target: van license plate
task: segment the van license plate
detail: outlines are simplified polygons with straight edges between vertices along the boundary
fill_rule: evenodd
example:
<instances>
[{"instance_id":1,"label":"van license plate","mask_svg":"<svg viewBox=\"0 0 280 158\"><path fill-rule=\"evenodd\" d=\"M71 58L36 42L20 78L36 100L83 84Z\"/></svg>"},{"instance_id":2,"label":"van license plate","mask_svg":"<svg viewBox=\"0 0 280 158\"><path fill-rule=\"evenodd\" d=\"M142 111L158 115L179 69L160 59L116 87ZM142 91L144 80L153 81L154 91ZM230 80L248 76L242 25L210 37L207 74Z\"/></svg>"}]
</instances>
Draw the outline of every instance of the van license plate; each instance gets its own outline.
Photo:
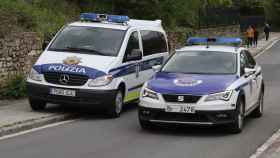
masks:
<instances>
[{"instance_id":1,"label":"van license plate","mask_svg":"<svg viewBox=\"0 0 280 158\"><path fill-rule=\"evenodd\" d=\"M167 105L165 110L166 112L181 113L192 113L192 114L196 112L195 109L195 107L194 106L186 105L177 105L171 106L173 105Z\"/></svg>"},{"instance_id":2,"label":"van license plate","mask_svg":"<svg viewBox=\"0 0 280 158\"><path fill-rule=\"evenodd\" d=\"M76 91L72 90L60 89L55 88L51 88L50 90L50 94L54 95L65 96L75 97L76 95Z\"/></svg>"}]
</instances>

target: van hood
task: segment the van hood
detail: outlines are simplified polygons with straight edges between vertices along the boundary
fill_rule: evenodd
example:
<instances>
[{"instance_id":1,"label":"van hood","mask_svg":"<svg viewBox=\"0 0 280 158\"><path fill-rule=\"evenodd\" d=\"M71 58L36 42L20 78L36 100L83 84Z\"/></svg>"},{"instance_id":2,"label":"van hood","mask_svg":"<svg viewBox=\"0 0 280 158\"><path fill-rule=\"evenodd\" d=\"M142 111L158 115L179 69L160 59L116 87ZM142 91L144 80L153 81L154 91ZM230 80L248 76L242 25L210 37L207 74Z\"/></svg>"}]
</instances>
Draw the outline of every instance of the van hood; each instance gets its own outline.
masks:
<instances>
[{"instance_id":1,"label":"van hood","mask_svg":"<svg viewBox=\"0 0 280 158\"><path fill-rule=\"evenodd\" d=\"M167 73L165 72L159 72L149 81L148 82L148 88L149 88L158 93L167 94L180 94L201 95L205 95L222 92L226 90L232 83L238 79L238 75L209 75L187 74Z\"/></svg>"},{"instance_id":2,"label":"van hood","mask_svg":"<svg viewBox=\"0 0 280 158\"><path fill-rule=\"evenodd\" d=\"M115 61L116 57L106 56L95 55L83 54L73 53L63 52L45 51L40 57L37 61L33 68L40 73L51 72L64 73L71 74L86 75L93 79L106 74L108 70L113 63Z\"/></svg>"}]
</instances>

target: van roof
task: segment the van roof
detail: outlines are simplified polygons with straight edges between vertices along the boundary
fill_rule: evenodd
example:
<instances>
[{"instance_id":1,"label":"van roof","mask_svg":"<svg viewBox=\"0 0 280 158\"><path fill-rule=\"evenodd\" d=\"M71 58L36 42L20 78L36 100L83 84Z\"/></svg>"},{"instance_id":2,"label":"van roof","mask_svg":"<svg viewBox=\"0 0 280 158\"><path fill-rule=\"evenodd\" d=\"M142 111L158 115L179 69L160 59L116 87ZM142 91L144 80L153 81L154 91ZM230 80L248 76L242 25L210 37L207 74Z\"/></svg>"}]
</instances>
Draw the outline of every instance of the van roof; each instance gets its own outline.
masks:
<instances>
[{"instance_id":1,"label":"van roof","mask_svg":"<svg viewBox=\"0 0 280 158\"><path fill-rule=\"evenodd\" d=\"M73 26L79 26L96 27L109 28L113 29L126 30L132 27L151 27L155 28L162 29L162 21L160 20L151 21L149 20L141 20L131 19L126 23L120 23L102 22L84 22L80 21L74 22L68 25Z\"/></svg>"}]
</instances>

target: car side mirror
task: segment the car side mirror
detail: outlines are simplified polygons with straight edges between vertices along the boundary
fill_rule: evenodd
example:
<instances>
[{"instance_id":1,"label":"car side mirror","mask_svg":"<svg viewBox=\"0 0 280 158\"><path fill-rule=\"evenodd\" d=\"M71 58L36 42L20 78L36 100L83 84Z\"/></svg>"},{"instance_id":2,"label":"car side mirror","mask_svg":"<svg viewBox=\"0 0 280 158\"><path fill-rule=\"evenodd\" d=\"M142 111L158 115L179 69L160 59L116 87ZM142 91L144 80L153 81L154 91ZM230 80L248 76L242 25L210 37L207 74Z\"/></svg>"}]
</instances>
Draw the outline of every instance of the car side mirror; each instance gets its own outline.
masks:
<instances>
[{"instance_id":1,"label":"car side mirror","mask_svg":"<svg viewBox=\"0 0 280 158\"><path fill-rule=\"evenodd\" d=\"M245 77L248 77L254 74L255 74L256 70L252 68L246 68L244 69L245 73Z\"/></svg>"},{"instance_id":2,"label":"car side mirror","mask_svg":"<svg viewBox=\"0 0 280 158\"><path fill-rule=\"evenodd\" d=\"M161 65L154 65L156 66L152 66L152 68L154 72L158 72L161 68Z\"/></svg>"},{"instance_id":3,"label":"car side mirror","mask_svg":"<svg viewBox=\"0 0 280 158\"><path fill-rule=\"evenodd\" d=\"M126 61L135 61L143 59L142 58L142 51L139 49L132 49L131 53L126 56Z\"/></svg>"},{"instance_id":4,"label":"car side mirror","mask_svg":"<svg viewBox=\"0 0 280 158\"><path fill-rule=\"evenodd\" d=\"M42 45L42 49L45 50L48 45L49 45L50 41L44 41Z\"/></svg>"}]
</instances>

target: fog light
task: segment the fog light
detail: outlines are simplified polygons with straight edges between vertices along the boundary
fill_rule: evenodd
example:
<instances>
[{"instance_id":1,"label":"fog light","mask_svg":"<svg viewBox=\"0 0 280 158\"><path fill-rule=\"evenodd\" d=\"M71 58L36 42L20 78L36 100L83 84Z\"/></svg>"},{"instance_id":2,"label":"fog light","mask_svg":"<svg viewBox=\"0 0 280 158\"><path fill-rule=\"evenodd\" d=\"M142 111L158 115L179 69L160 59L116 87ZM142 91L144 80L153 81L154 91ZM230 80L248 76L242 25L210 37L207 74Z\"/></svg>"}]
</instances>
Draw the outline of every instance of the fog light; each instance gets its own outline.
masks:
<instances>
[{"instance_id":1,"label":"fog light","mask_svg":"<svg viewBox=\"0 0 280 158\"><path fill-rule=\"evenodd\" d=\"M151 112L147 110L143 110L142 113L144 115L150 115Z\"/></svg>"}]
</instances>

